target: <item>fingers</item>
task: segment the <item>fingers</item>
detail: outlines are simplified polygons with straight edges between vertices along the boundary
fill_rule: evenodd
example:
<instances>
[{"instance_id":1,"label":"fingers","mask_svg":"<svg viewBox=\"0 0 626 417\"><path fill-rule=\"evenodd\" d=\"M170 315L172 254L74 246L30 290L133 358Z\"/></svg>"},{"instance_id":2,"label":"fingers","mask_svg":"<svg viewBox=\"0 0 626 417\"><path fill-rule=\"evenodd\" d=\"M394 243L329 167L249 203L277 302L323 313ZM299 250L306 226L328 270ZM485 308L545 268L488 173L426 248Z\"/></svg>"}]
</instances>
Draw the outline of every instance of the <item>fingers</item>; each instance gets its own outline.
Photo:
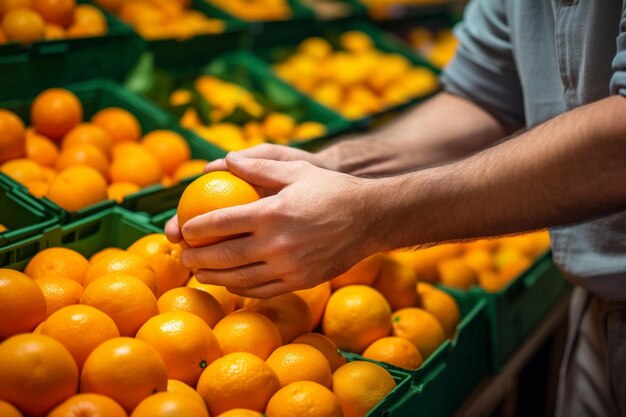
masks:
<instances>
[{"instance_id":1,"label":"fingers","mask_svg":"<svg viewBox=\"0 0 626 417\"><path fill-rule=\"evenodd\" d=\"M181 243L183 240L183 236L178 224L177 216L175 215L168 221L164 229L167 239L172 243Z\"/></svg>"},{"instance_id":2,"label":"fingers","mask_svg":"<svg viewBox=\"0 0 626 417\"><path fill-rule=\"evenodd\" d=\"M220 209L195 217L186 222L182 229L182 235L187 242L192 246L202 246L210 243L214 243L217 237L227 237L242 234L250 233L254 231L259 221L259 216L264 212L263 207L267 203L267 199L263 199L247 204Z\"/></svg>"},{"instance_id":3,"label":"fingers","mask_svg":"<svg viewBox=\"0 0 626 417\"><path fill-rule=\"evenodd\" d=\"M235 288L227 287L229 292L245 297L266 299L290 292L291 290L288 283L280 279L276 279L252 288Z\"/></svg>"},{"instance_id":4,"label":"fingers","mask_svg":"<svg viewBox=\"0 0 626 417\"><path fill-rule=\"evenodd\" d=\"M196 278L201 282L239 290L256 287L267 283L276 279L276 275L266 263L256 263L235 268L223 270L203 269L198 269L195 274Z\"/></svg>"},{"instance_id":5,"label":"fingers","mask_svg":"<svg viewBox=\"0 0 626 417\"><path fill-rule=\"evenodd\" d=\"M282 188L292 182L301 175L301 170L310 165L304 161L290 162L285 162L266 159L247 158L238 152L232 152L227 155L226 162L229 170L234 174L254 185L271 189Z\"/></svg>"},{"instance_id":6,"label":"fingers","mask_svg":"<svg viewBox=\"0 0 626 417\"><path fill-rule=\"evenodd\" d=\"M259 262L263 259L263 255L259 249L258 245L254 245L254 238L249 236L224 241L213 245L196 248L186 249L181 256L181 260L184 266L191 269L225 270L252 264Z\"/></svg>"},{"instance_id":7,"label":"fingers","mask_svg":"<svg viewBox=\"0 0 626 417\"><path fill-rule=\"evenodd\" d=\"M224 171L228 170L228 168L226 164L225 159L220 158L210 162L204 167L203 172L206 173L217 171Z\"/></svg>"}]
</instances>

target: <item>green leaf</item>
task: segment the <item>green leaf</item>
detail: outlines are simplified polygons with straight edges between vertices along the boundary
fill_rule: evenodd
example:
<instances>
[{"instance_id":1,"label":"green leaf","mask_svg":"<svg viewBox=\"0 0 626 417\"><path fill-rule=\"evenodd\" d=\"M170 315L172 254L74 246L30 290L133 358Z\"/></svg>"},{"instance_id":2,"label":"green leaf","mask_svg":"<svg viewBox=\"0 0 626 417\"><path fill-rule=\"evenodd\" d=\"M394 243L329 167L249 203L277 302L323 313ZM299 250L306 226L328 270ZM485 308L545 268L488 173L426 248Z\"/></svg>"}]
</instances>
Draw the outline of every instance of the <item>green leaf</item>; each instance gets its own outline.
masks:
<instances>
[{"instance_id":1,"label":"green leaf","mask_svg":"<svg viewBox=\"0 0 626 417\"><path fill-rule=\"evenodd\" d=\"M154 71L154 55L146 50L139 58L133 69L129 73L126 79L125 84L126 88L136 93L144 94L148 94L152 89L154 81L153 77Z\"/></svg>"},{"instance_id":2,"label":"green leaf","mask_svg":"<svg viewBox=\"0 0 626 417\"><path fill-rule=\"evenodd\" d=\"M296 106L299 104L300 98L296 92L289 87L271 80L267 80L262 86L262 90L272 104L277 107L283 109L291 108Z\"/></svg>"},{"instance_id":3,"label":"green leaf","mask_svg":"<svg viewBox=\"0 0 626 417\"><path fill-rule=\"evenodd\" d=\"M193 89L192 92L192 101L193 105L196 109L200 118L205 125L209 125L213 124L211 117L212 106L197 90Z\"/></svg>"},{"instance_id":4,"label":"green leaf","mask_svg":"<svg viewBox=\"0 0 626 417\"><path fill-rule=\"evenodd\" d=\"M229 123L233 123L241 126L242 125L250 121L256 120L256 118L244 109L240 107L236 107L233 113L221 120L221 122Z\"/></svg>"}]
</instances>

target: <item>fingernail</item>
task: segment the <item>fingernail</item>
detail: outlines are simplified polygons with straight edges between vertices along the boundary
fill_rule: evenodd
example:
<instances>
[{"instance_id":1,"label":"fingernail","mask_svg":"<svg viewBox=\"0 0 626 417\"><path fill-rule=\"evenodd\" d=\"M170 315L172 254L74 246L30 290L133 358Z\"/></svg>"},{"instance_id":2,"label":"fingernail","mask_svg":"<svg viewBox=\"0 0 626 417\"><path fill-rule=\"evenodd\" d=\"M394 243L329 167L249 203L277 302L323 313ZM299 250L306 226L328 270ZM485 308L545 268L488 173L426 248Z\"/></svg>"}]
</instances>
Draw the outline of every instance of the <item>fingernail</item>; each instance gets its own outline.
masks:
<instances>
[{"instance_id":1,"label":"fingernail","mask_svg":"<svg viewBox=\"0 0 626 417\"><path fill-rule=\"evenodd\" d=\"M229 158L234 161L240 161L244 159L244 157L240 154L236 152L230 152L228 155Z\"/></svg>"}]
</instances>

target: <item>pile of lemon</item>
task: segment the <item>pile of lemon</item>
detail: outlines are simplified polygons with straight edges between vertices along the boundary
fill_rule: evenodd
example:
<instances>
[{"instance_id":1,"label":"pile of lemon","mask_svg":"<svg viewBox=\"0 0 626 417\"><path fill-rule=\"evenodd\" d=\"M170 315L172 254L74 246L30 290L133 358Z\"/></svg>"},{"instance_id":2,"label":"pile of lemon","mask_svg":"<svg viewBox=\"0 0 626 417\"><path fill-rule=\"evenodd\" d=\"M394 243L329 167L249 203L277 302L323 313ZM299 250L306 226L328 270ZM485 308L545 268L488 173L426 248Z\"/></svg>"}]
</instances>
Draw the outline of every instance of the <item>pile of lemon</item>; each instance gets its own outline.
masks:
<instances>
[{"instance_id":1,"label":"pile of lemon","mask_svg":"<svg viewBox=\"0 0 626 417\"><path fill-rule=\"evenodd\" d=\"M274 69L280 77L323 104L337 111L348 119L358 119L406 102L414 98L424 96L433 92L439 87L436 75L427 68L415 66L405 57L400 54L383 52L377 49L369 35L359 31L347 31L339 37L340 50L334 50L331 44L325 39L318 37L309 38L303 41L292 55L284 61L274 65Z\"/></svg>"},{"instance_id":2,"label":"pile of lemon","mask_svg":"<svg viewBox=\"0 0 626 417\"><path fill-rule=\"evenodd\" d=\"M323 136L327 133L325 125L315 121L307 121L299 123L286 113L276 112L269 112L258 102L253 94L243 87L236 84L224 81L216 77L207 75L201 75L194 81L194 88L211 107L210 113L206 116L212 123L208 124L204 123L196 108L191 106L186 109L180 121L182 126L191 130L204 139L225 150L230 151L242 150L261 143L270 142L286 145L290 143L304 141ZM179 89L172 92L169 103L173 106L186 106L192 101L192 94L190 90ZM238 109L241 109L253 119L241 125L225 121L230 116Z\"/></svg>"}]
</instances>

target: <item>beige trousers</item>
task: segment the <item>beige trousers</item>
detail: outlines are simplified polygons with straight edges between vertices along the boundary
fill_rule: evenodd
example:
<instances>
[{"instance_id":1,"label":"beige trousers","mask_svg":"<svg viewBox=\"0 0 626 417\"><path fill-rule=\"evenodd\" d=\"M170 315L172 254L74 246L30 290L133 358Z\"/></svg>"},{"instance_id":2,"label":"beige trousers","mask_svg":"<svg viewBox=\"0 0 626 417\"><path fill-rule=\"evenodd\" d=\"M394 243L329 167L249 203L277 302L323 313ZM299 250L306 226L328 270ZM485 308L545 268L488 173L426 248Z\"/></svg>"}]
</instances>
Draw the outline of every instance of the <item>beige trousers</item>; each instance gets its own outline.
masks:
<instances>
[{"instance_id":1,"label":"beige trousers","mask_svg":"<svg viewBox=\"0 0 626 417\"><path fill-rule=\"evenodd\" d=\"M581 288L576 288L573 292L570 306L567 342L560 371L556 413L556 417L626 417L626 326L624 322L626 315L626 303L613 303L602 300Z\"/></svg>"}]
</instances>

